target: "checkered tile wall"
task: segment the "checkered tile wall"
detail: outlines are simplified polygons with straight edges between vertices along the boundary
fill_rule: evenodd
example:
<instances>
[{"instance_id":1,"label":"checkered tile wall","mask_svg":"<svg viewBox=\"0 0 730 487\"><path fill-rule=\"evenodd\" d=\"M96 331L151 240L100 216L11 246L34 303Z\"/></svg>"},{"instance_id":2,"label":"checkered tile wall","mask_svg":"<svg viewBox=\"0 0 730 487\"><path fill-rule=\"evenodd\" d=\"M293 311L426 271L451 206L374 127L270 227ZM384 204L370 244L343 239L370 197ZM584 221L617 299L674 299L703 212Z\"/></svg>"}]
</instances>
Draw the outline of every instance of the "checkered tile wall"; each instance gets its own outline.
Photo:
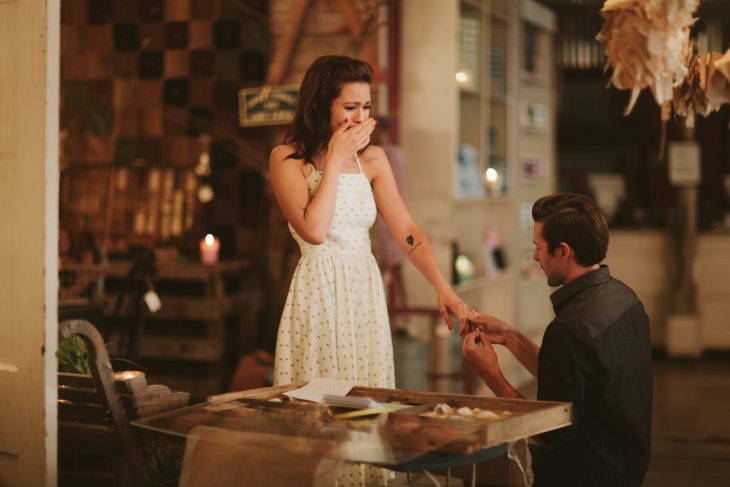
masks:
<instances>
[{"instance_id":1,"label":"checkered tile wall","mask_svg":"<svg viewBox=\"0 0 730 487\"><path fill-rule=\"evenodd\" d=\"M193 166L199 154L194 150L178 151L175 146L194 147L198 136L204 132L212 133L214 145L230 145L226 138L256 139L260 134L239 129L237 119L237 91L243 87L260 85L265 78L269 57L268 0L62 0L61 68L62 80L61 128L65 131L63 164L89 163L138 164L166 166ZM225 154L226 166L237 163L238 153Z\"/></svg>"}]
</instances>

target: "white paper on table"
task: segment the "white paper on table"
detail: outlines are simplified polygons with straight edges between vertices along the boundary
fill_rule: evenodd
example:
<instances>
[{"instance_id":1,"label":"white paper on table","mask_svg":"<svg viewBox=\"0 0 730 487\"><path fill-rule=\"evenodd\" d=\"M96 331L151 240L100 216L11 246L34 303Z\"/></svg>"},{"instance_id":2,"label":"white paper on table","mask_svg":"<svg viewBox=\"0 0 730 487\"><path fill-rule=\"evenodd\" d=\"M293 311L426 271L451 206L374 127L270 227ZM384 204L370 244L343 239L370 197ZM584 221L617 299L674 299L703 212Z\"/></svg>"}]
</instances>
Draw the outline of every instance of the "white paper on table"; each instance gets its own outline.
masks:
<instances>
[{"instance_id":1,"label":"white paper on table","mask_svg":"<svg viewBox=\"0 0 730 487\"><path fill-rule=\"evenodd\" d=\"M301 388L286 392L284 394L293 398L322 403L324 395L330 395L345 396L352 388L355 384L355 381L350 381L327 378L315 378Z\"/></svg>"}]
</instances>

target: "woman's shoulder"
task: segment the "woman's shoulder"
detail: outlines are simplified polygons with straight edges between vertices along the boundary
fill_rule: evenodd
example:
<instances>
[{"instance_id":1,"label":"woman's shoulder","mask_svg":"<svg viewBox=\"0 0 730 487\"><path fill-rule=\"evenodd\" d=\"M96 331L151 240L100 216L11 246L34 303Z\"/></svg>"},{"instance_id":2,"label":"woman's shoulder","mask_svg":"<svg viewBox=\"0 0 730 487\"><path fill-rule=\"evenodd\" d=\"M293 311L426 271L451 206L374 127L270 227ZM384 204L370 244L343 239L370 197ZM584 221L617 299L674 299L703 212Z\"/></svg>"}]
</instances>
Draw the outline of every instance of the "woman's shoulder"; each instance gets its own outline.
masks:
<instances>
[{"instance_id":1,"label":"woman's shoulder","mask_svg":"<svg viewBox=\"0 0 730 487\"><path fill-rule=\"evenodd\" d=\"M363 164L363 166L368 168L371 174L376 175L387 169L388 171L390 167L387 155L383 148L381 146L373 145L369 145L361 155L360 159Z\"/></svg>"},{"instance_id":2,"label":"woman's shoulder","mask_svg":"<svg viewBox=\"0 0 730 487\"><path fill-rule=\"evenodd\" d=\"M304 162L300 155L298 157L296 146L291 144L282 144L273 148L270 154L269 161L270 168L276 165L282 167L301 167Z\"/></svg>"},{"instance_id":3,"label":"woman's shoulder","mask_svg":"<svg viewBox=\"0 0 730 487\"><path fill-rule=\"evenodd\" d=\"M311 171L307 171L308 166L301 157L297 157L297 149L295 145L289 144L283 144L277 146L272 149L269 160L269 166L272 177L277 178L281 175L299 173L306 179Z\"/></svg>"},{"instance_id":4,"label":"woman's shoulder","mask_svg":"<svg viewBox=\"0 0 730 487\"><path fill-rule=\"evenodd\" d=\"M297 155L297 148L292 144L284 144L276 146L272 150L270 156L270 161L282 161L287 159L291 159L296 160L293 156Z\"/></svg>"},{"instance_id":5,"label":"woman's shoulder","mask_svg":"<svg viewBox=\"0 0 730 487\"><path fill-rule=\"evenodd\" d=\"M371 144L364 150L360 158L364 164L368 164L368 163L376 165L383 162L387 162L387 157L382 147L375 145Z\"/></svg>"}]
</instances>

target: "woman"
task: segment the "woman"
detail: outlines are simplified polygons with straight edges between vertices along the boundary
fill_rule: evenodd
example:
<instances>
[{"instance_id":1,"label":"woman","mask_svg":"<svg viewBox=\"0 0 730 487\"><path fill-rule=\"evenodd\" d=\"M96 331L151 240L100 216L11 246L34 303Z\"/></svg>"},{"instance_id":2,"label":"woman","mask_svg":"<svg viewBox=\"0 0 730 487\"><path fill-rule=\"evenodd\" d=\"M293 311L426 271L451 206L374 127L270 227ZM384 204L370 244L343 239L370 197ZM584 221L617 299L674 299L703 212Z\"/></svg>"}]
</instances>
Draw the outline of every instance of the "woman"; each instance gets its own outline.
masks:
<instances>
[{"instance_id":1,"label":"woman","mask_svg":"<svg viewBox=\"0 0 730 487\"><path fill-rule=\"evenodd\" d=\"M293 277L278 331L275 359L275 384L298 383L317 377L327 377L353 381L360 385L394 388L394 366L388 314L381 275L371 250L369 231L379 211L390 230L411 260L435 289L441 314L451 329L450 312L455 313L463 333L468 318L475 316L474 310L457 297L439 270L424 232L415 224L398 193L389 163L382 148L368 145L376 122L370 117L372 69L367 63L344 56L325 56L316 60L307 71L301 84L295 117L285 144L274 148L270 156L270 177L274 194L303 253ZM386 484L388 476L383 470L353 465L340 477L339 486Z\"/></svg>"},{"instance_id":2,"label":"woman","mask_svg":"<svg viewBox=\"0 0 730 487\"><path fill-rule=\"evenodd\" d=\"M441 314L451 329L450 312L456 315L463 330L469 317L475 315L473 309L457 297L439 270L424 232L415 224L398 193L390 166L382 149L368 144L376 122L370 117L372 69L367 63L344 56L325 56L316 60L307 71L301 85L296 113L285 144L274 148L270 157L270 177L275 196L303 254L294 274L278 332L276 351L275 384L282 384L306 381L316 377L328 377L354 381L358 384L376 387L394 387L394 367L388 315L381 276L371 250L369 231L379 211L390 230L411 260L435 289Z\"/></svg>"}]
</instances>

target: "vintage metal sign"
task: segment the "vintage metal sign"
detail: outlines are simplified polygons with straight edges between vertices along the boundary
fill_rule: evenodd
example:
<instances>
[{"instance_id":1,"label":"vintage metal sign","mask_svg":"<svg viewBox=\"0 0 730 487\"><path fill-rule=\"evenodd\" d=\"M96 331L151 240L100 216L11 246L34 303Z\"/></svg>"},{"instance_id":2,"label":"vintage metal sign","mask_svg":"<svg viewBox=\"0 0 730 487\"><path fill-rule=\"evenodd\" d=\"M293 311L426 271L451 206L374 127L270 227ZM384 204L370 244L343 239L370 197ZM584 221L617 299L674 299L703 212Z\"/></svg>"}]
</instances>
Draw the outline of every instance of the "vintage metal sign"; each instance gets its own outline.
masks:
<instances>
[{"instance_id":1,"label":"vintage metal sign","mask_svg":"<svg viewBox=\"0 0 730 487\"><path fill-rule=\"evenodd\" d=\"M276 125L289 123L293 118L297 100L298 86L289 85L287 86L268 86L243 89L239 91L239 121L241 126Z\"/></svg>"}]
</instances>

